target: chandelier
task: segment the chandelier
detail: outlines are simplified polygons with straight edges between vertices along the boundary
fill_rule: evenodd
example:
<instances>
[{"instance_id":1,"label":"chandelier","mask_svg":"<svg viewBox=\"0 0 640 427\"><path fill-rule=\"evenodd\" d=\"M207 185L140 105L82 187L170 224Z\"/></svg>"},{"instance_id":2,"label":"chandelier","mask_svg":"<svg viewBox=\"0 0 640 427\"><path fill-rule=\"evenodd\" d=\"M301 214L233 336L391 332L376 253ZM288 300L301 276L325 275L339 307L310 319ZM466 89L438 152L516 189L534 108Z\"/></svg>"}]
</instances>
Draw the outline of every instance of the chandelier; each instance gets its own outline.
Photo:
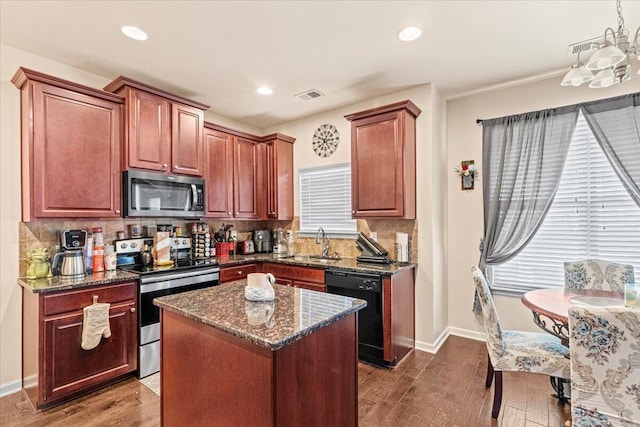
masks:
<instances>
[{"instance_id":1,"label":"chandelier","mask_svg":"<svg viewBox=\"0 0 640 427\"><path fill-rule=\"evenodd\" d=\"M629 41L629 33L624 26L624 19L622 15L621 0L616 0L618 19L618 28L616 32L610 27L605 30L603 40L598 46L598 50L589 58L586 64L580 61L580 51L578 55L578 60L567 73L561 83L562 86L578 86L590 81L589 88L603 88L631 79L630 60L633 55L640 61L640 28L637 29L631 43Z\"/></svg>"}]
</instances>

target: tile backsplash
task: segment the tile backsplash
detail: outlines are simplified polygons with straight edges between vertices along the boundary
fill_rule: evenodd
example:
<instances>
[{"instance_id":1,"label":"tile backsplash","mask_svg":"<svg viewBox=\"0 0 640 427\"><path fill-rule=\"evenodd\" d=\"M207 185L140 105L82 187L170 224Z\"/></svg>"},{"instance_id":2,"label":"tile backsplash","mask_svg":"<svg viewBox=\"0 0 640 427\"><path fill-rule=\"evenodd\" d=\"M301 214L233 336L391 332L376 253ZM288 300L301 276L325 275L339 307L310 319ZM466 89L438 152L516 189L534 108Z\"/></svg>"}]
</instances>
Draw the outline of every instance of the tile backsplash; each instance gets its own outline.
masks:
<instances>
[{"instance_id":1,"label":"tile backsplash","mask_svg":"<svg viewBox=\"0 0 640 427\"><path fill-rule=\"evenodd\" d=\"M190 230L188 226L194 220L158 219L120 219L116 220L47 221L36 221L25 223L19 222L19 271L21 276L25 275L27 267L26 255L29 250L36 247L42 247L47 248L51 257L57 252L59 244L58 231L73 229L81 229L90 232L93 227L102 227L105 243L110 244L116 239L117 231L124 231L127 238L130 224L139 224L143 227L153 227L159 224L169 224L182 227L184 234L189 234ZM395 259L395 232L403 232L409 234L410 260L414 262L417 260L417 220L381 219L357 220L357 230L369 235L373 231L377 233L377 240L389 253L390 258ZM321 246L315 243L315 238L298 237L299 225L299 218L295 217L293 221L255 221L201 220L208 223L210 231L216 231L224 224L233 224L232 230L238 231L238 241L249 240L254 229L274 229L280 227L286 230L293 230L296 253L315 254L321 254ZM329 238L329 253L333 255L336 251L341 257L355 257L360 254L355 245L355 240L351 238Z\"/></svg>"}]
</instances>

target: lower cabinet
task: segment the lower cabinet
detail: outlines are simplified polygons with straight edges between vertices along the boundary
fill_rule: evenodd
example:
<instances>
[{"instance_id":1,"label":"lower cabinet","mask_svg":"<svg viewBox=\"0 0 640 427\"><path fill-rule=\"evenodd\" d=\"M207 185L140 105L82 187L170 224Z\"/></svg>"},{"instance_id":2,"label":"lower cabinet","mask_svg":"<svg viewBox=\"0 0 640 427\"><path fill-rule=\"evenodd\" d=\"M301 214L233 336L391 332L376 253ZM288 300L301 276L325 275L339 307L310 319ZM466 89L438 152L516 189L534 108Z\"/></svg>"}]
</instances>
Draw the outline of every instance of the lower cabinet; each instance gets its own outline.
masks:
<instances>
[{"instance_id":1,"label":"lower cabinet","mask_svg":"<svg viewBox=\"0 0 640 427\"><path fill-rule=\"evenodd\" d=\"M72 291L39 294L23 289L23 388L35 409L42 409L95 389L137 369L137 286L136 281L118 284L101 286ZM102 338L97 347L91 350L82 350L83 308L93 303L95 296L98 302L110 303L109 318L111 333L109 338Z\"/></svg>"},{"instance_id":2,"label":"lower cabinet","mask_svg":"<svg viewBox=\"0 0 640 427\"><path fill-rule=\"evenodd\" d=\"M262 266L262 272L266 273L270 273L274 275L278 284L317 291L322 292L326 292L325 277L325 270L318 268L311 268L296 266L271 263L264 263Z\"/></svg>"},{"instance_id":3,"label":"lower cabinet","mask_svg":"<svg viewBox=\"0 0 640 427\"><path fill-rule=\"evenodd\" d=\"M247 275L251 273L255 273L260 271L259 264L253 263L251 264L246 264L238 266L230 267L221 267L220 274L220 284L230 282L241 279L246 279Z\"/></svg>"}]
</instances>

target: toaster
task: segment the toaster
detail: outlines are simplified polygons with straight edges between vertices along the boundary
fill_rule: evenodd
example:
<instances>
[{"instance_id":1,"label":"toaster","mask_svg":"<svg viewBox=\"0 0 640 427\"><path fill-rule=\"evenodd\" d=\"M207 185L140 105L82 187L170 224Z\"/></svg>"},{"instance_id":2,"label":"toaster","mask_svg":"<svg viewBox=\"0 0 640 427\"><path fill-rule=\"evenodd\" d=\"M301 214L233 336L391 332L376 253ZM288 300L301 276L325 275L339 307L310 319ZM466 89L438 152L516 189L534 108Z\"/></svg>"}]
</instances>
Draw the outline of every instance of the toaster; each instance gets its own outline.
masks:
<instances>
[{"instance_id":1,"label":"toaster","mask_svg":"<svg viewBox=\"0 0 640 427\"><path fill-rule=\"evenodd\" d=\"M247 240L245 241L239 242L239 247L238 249L240 254L251 254L255 253L255 248L253 240Z\"/></svg>"}]
</instances>

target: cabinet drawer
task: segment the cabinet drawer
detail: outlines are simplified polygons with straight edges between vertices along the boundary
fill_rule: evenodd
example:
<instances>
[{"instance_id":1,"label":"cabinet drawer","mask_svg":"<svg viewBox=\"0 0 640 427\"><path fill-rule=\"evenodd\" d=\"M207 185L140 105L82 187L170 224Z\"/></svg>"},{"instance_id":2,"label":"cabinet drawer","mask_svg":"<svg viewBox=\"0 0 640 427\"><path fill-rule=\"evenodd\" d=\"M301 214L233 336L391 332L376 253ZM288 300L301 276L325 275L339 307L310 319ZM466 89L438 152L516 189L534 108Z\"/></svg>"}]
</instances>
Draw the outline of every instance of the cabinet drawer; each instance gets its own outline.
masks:
<instances>
[{"instance_id":1,"label":"cabinet drawer","mask_svg":"<svg viewBox=\"0 0 640 427\"><path fill-rule=\"evenodd\" d=\"M220 282L223 283L241 279L245 279L248 274L258 272L257 264L253 264L247 264L235 267L221 268L220 275Z\"/></svg>"},{"instance_id":2,"label":"cabinet drawer","mask_svg":"<svg viewBox=\"0 0 640 427\"><path fill-rule=\"evenodd\" d=\"M294 287L311 290L321 292L326 292L326 285L317 283L313 283L302 281L294 281L293 284Z\"/></svg>"},{"instance_id":3,"label":"cabinet drawer","mask_svg":"<svg viewBox=\"0 0 640 427\"><path fill-rule=\"evenodd\" d=\"M103 286L89 288L85 288L75 291L65 291L50 295L45 295L43 299L43 304L44 316L49 316L74 311L80 311L84 307L93 303L93 296L98 296L98 302L103 302L112 304L125 301L136 301L137 297L137 282L128 282L120 284Z\"/></svg>"},{"instance_id":4,"label":"cabinet drawer","mask_svg":"<svg viewBox=\"0 0 640 427\"><path fill-rule=\"evenodd\" d=\"M277 264L269 263L265 263L262 268L264 273L272 273L274 276L284 278L324 284L325 282L325 273L324 269L319 269Z\"/></svg>"}]
</instances>

